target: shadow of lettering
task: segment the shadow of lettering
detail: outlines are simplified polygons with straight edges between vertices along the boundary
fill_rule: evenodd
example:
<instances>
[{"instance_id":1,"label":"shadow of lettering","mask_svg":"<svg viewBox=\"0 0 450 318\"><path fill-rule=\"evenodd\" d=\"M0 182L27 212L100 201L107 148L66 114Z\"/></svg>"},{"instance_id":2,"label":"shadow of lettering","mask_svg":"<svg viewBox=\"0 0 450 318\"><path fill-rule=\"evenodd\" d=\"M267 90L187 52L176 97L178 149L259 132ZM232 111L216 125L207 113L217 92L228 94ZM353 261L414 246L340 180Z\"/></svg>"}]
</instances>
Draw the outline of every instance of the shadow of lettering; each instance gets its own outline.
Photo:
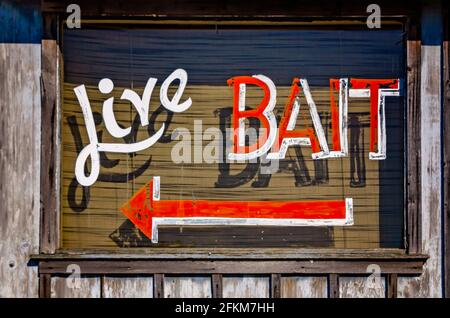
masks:
<instances>
[{"instance_id":1,"label":"shadow of lettering","mask_svg":"<svg viewBox=\"0 0 450 318\"><path fill-rule=\"evenodd\" d=\"M247 163L244 169L237 174L233 175L230 174L230 164L227 160L227 145L226 141L228 137L227 130L231 125L232 107L217 109L215 113L219 116L219 128L224 138L222 138L222 146L219 155L221 159L219 163L219 172L218 179L215 183L215 188L232 188L241 186L252 180L256 175L260 167L260 161L258 158L256 163ZM250 127L259 128L259 120L250 117ZM246 138L246 144L248 144L248 135Z\"/></svg>"},{"instance_id":2,"label":"shadow of lettering","mask_svg":"<svg viewBox=\"0 0 450 318\"><path fill-rule=\"evenodd\" d=\"M261 172L262 169L271 166L271 161L263 162L258 158L256 163L247 163L246 167L239 173L235 175L230 175L230 163L226 162L227 160L226 137L223 141L220 155L222 160L219 164L219 174L218 179L215 185L218 188L226 188L237 187L247 183L253 179L256 180L250 185L255 188L261 188L268 187L272 174L265 174ZM295 150L295 157L289 154L287 159L280 160L278 171L281 172L293 173L296 187L321 184L325 184L329 182L328 165L328 160L314 160L314 179L312 179L308 169L300 146L292 146ZM223 108L215 110L220 119L219 127L223 135L226 136L226 129L231 126L232 108ZM323 122L323 126L327 128L325 132L327 136L329 119L328 113L323 113L321 116ZM250 127L259 128L259 121L256 119L250 119ZM248 138L246 142L248 145Z\"/></svg>"},{"instance_id":3,"label":"shadow of lettering","mask_svg":"<svg viewBox=\"0 0 450 318\"><path fill-rule=\"evenodd\" d=\"M173 117L174 113L173 112L168 110L164 107L161 104L152 114L149 120L148 128L148 132L149 136L153 136L157 132L155 128L155 123L158 116L164 113L166 113L166 118L164 122L165 126L165 128L163 134L158 141L160 143L169 143L172 141L171 138L171 134L166 134Z\"/></svg>"},{"instance_id":4,"label":"shadow of lettering","mask_svg":"<svg viewBox=\"0 0 450 318\"><path fill-rule=\"evenodd\" d=\"M116 244L119 247L131 247L148 246L152 245L151 240L144 235L130 220L125 220L120 226L120 227L113 231L109 236Z\"/></svg>"},{"instance_id":5,"label":"shadow of lettering","mask_svg":"<svg viewBox=\"0 0 450 318\"><path fill-rule=\"evenodd\" d=\"M75 176L74 176L69 186L67 196L69 207L76 212L83 212L88 206L90 198L90 187L81 186L77 181ZM98 181L117 183L126 183L133 180L143 174L150 166L152 158L150 156L140 167L133 171L128 173L99 173ZM69 116L67 120L75 145L76 152L80 153L83 148L81 135L77 121L75 116ZM110 160L104 152L100 152L100 166L106 168L113 168L118 164L120 160ZM81 199L78 203L77 201L77 192L78 188L82 188ZM94 120L97 126L102 122L98 120L99 116L94 113ZM102 142L103 131L99 131L98 133L99 142ZM136 138L136 133L132 133L132 138ZM129 135L127 141L133 142Z\"/></svg>"},{"instance_id":6,"label":"shadow of lettering","mask_svg":"<svg viewBox=\"0 0 450 318\"><path fill-rule=\"evenodd\" d=\"M370 113L359 114L361 113L350 113L349 116L350 144L349 143L350 165L350 187L366 187L366 176L365 159L364 136L364 127L369 127L369 125L360 122L359 117L361 115L367 115Z\"/></svg>"},{"instance_id":7,"label":"shadow of lettering","mask_svg":"<svg viewBox=\"0 0 450 318\"><path fill-rule=\"evenodd\" d=\"M279 161L279 167L278 172L291 173L294 175L294 182L296 187L308 186L312 184L312 180L303 155L300 146L294 146L295 152L295 156L288 154L288 158ZM252 183L252 187L259 188L268 187L272 174L263 174L259 171L255 182ZM260 164L263 165L270 165L270 161L269 163Z\"/></svg>"}]
</instances>

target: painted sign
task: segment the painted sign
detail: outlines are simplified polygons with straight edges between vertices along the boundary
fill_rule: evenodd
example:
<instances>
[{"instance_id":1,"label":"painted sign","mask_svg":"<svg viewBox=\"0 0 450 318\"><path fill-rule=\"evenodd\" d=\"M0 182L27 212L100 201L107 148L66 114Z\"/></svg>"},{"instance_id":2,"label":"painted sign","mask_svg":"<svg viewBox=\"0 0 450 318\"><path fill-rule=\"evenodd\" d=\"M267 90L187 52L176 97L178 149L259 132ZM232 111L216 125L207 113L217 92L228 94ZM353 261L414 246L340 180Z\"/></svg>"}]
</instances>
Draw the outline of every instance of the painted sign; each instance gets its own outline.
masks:
<instances>
[{"instance_id":1,"label":"painted sign","mask_svg":"<svg viewBox=\"0 0 450 318\"><path fill-rule=\"evenodd\" d=\"M276 88L274 83L264 75L234 77L228 80L228 84L233 88L233 118L232 123L233 151L227 154L228 159L242 161L252 160L267 154L267 160L284 159L288 147L293 145L312 146L312 158L316 160L348 156L347 139L348 96L370 98L370 148L369 159L380 160L386 159L385 96L399 96L400 83L399 79L350 79L350 90L348 79L330 80L330 91L339 87L339 102L337 107L333 99L331 105L333 147L330 151L316 106L306 79L294 78L279 129L273 110L276 105ZM157 244L157 224L194 225L278 225L282 226L353 225L353 201L351 197L338 201L248 201L244 202L234 201L184 200L160 201L160 180L158 176L137 192L120 210L153 242ZM100 172L99 152L133 153L149 148L159 140L164 132L164 123L155 134L142 141L124 144L106 143L99 144L91 107L85 86L81 85L74 89L82 110L90 142L79 154L76 161L75 174L79 183L84 186L90 186L96 181ZM162 84L160 90L160 104L170 112L180 113L188 109L193 103L190 97L185 101L179 102L187 85L187 71L177 68ZM142 126L148 126L150 99L157 80L149 77L141 98L134 90L125 89L120 98L129 101L136 109ZM114 138L123 138L131 133L131 127L123 128L116 121L113 108L114 96L103 102L102 116L107 130ZM294 129L300 110L300 100L298 96L302 88L305 96L314 128ZM263 90L263 97L256 109L247 109L245 99L247 85L254 85ZM247 146L245 141L246 133L245 121L249 118L257 118L262 126L258 139ZM99 82L98 89L103 94L110 94L115 86L110 79L104 78ZM180 83L172 98L168 98L168 88L176 79ZM85 166L89 156L91 161L90 174L85 176Z\"/></svg>"},{"instance_id":2,"label":"painted sign","mask_svg":"<svg viewBox=\"0 0 450 318\"><path fill-rule=\"evenodd\" d=\"M278 246L355 248L394 247L401 239L401 215L396 212L402 198L403 108L401 70L402 46L397 47L401 32L374 33L354 32L279 30L226 30L214 34L201 30L133 30L65 30L65 81L63 95L63 195L62 238L64 248L93 248L166 246ZM315 45L322 42L341 46L340 51L324 51ZM359 35L363 44L360 49L352 44ZM279 44L264 44L267 37ZM339 60L341 53L348 57L345 61ZM341 38L334 44L333 34Z\"/></svg>"}]
</instances>

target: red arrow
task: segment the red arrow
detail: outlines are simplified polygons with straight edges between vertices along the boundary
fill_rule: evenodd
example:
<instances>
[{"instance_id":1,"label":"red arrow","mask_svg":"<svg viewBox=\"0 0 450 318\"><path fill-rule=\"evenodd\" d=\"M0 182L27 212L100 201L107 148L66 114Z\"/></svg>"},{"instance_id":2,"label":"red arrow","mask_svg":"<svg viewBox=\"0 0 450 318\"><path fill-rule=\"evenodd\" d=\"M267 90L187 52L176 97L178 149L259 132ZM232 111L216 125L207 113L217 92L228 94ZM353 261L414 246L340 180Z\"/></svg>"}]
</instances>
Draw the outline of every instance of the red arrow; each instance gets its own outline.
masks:
<instances>
[{"instance_id":1,"label":"red arrow","mask_svg":"<svg viewBox=\"0 0 450 318\"><path fill-rule=\"evenodd\" d=\"M177 200L159 201L159 177L155 177L155 181L150 181L133 195L133 197L120 208L121 212L133 222L152 242L157 243L157 224L188 225L275 225L294 226L317 225L352 225L352 199L319 201L220 201L198 200Z\"/></svg>"}]
</instances>

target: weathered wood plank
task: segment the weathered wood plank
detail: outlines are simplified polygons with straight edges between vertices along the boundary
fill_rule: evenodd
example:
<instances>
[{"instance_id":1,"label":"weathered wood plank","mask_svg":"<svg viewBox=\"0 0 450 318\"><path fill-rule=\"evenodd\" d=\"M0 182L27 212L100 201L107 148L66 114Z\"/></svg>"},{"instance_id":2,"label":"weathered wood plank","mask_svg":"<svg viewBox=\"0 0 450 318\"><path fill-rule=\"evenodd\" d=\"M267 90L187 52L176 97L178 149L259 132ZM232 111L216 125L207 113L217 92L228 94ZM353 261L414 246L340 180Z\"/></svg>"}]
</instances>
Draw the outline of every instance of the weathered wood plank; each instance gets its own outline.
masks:
<instances>
[{"instance_id":1,"label":"weathered wood plank","mask_svg":"<svg viewBox=\"0 0 450 318\"><path fill-rule=\"evenodd\" d=\"M151 274L155 273L170 274L210 274L214 273L243 274L270 274L276 272L282 274L367 274L366 269L374 262L365 260L351 262L335 260L325 261L294 261L290 260L280 261L224 261L213 260L209 261L203 260L198 260L194 261L190 260L183 261L169 260L156 260L148 261L131 259L112 262L91 260L92 261L77 260L84 274ZM380 267L382 274L396 273L410 275L421 275L423 261L412 260L404 261L379 261L377 263ZM65 261L42 261L40 264L40 273L65 273L67 266L75 261Z\"/></svg>"},{"instance_id":2,"label":"weathered wood plank","mask_svg":"<svg viewBox=\"0 0 450 318\"><path fill-rule=\"evenodd\" d=\"M417 278L407 279L399 279L398 294L403 297L442 297L442 288L441 221L442 187L441 180L442 176L441 139L441 79L442 21L442 12L438 1L425 2L422 12L421 31L422 44L421 48L420 95L421 119L420 123L421 139L420 165L421 181L420 197L421 211L421 245L422 251L430 256L424 267L423 275Z\"/></svg>"},{"instance_id":3,"label":"weathered wood plank","mask_svg":"<svg viewBox=\"0 0 450 318\"><path fill-rule=\"evenodd\" d=\"M420 147L421 141L420 120L421 116L420 101L420 53L421 43L419 37L418 23L415 19L410 19L408 25L407 58L407 150L408 155L407 168L406 206L406 223L405 221L407 237L406 243L409 253L420 253L421 245L421 230L420 207L421 184L420 177Z\"/></svg>"},{"instance_id":4,"label":"weathered wood plank","mask_svg":"<svg viewBox=\"0 0 450 318\"><path fill-rule=\"evenodd\" d=\"M2 77L0 84L0 181L0 253L1 257L0 268L0 297L38 297L38 280L37 267L28 266L29 256L38 251L39 237L39 209L40 125L41 107L40 90L41 49L39 44L0 44L0 73Z\"/></svg>"},{"instance_id":5,"label":"weathered wood plank","mask_svg":"<svg viewBox=\"0 0 450 318\"><path fill-rule=\"evenodd\" d=\"M327 298L327 277L305 276L288 276L281 278L281 298Z\"/></svg>"},{"instance_id":6,"label":"weathered wood plank","mask_svg":"<svg viewBox=\"0 0 450 318\"><path fill-rule=\"evenodd\" d=\"M60 76L60 64L61 56L58 44L56 39L55 22L57 17L50 15L45 15L44 20L45 29L44 32L49 38L42 40L42 80L41 141L41 164L40 168L41 200L41 216L40 249L41 253L54 253L59 246L60 227L59 226L59 215L60 161L59 151L60 143L60 134L59 130L60 122L60 98L59 94Z\"/></svg>"},{"instance_id":7,"label":"weathered wood plank","mask_svg":"<svg viewBox=\"0 0 450 318\"><path fill-rule=\"evenodd\" d=\"M212 297L215 298L222 298L223 296L223 278L221 274L214 274L211 276L212 286Z\"/></svg>"},{"instance_id":8,"label":"weathered wood plank","mask_svg":"<svg viewBox=\"0 0 450 318\"><path fill-rule=\"evenodd\" d=\"M282 286L281 279L281 275L279 274L271 274L270 283L270 289L271 287L270 296L272 298L280 298L281 296L281 290Z\"/></svg>"},{"instance_id":9,"label":"weathered wood plank","mask_svg":"<svg viewBox=\"0 0 450 318\"><path fill-rule=\"evenodd\" d=\"M169 248L147 249L134 249L132 254L127 249L111 251L93 250L68 250L50 255L46 254L32 255L33 260L112 260L129 259L138 260L173 259L177 260L200 259L219 260L217 259L256 260L306 260L310 261L321 260L371 260L375 261L382 260L426 260L427 256L423 254L406 254L404 250L394 249L311 249L285 248L262 248Z\"/></svg>"},{"instance_id":10,"label":"weathered wood plank","mask_svg":"<svg viewBox=\"0 0 450 318\"><path fill-rule=\"evenodd\" d=\"M335 274L330 274L328 277L328 297L331 298L339 298L340 294L339 287L339 275Z\"/></svg>"},{"instance_id":11,"label":"weathered wood plank","mask_svg":"<svg viewBox=\"0 0 450 318\"><path fill-rule=\"evenodd\" d=\"M86 277L82 276L78 278L72 278L65 276L55 276L51 278L51 298L97 298L101 297L101 288L100 277Z\"/></svg>"},{"instance_id":12,"label":"weathered wood plank","mask_svg":"<svg viewBox=\"0 0 450 318\"><path fill-rule=\"evenodd\" d=\"M50 298L51 296L51 275L49 274L40 274L39 277L39 298Z\"/></svg>"},{"instance_id":13,"label":"weathered wood plank","mask_svg":"<svg viewBox=\"0 0 450 318\"><path fill-rule=\"evenodd\" d=\"M211 298L212 296L211 281L210 277L182 277L166 276L164 280L164 298Z\"/></svg>"},{"instance_id":14,"label":"weathered wood plank","mask_svg":"<svg viewBox=\"0 0 450 318\"><path fill-rule=\"evenodd\" d=\"M397 298L413 298L417 296L417 293L416 288L420 288L418 284L418 280L416 278L406 277L398 277L397 288Z\"/></svg>"},{"instance_id":15,"label":"weathered wood plank","mask_svg":"<svg viewBox=\"0 0 450 318\"><path fill-rule=\"evenodd\" d=\"M154 285L153 296L155 298L163 298L164 296L164 274L154 274L153 279L153 287Z\"/></svg>"},{"instance_id":16,"label":"weathered wood plank","mask_svg":"<svg viewBox=\"0 0 450 318\"><path fill-rule=\"evenodd\" d=\"M444 139L444 157L443 161L444 173L444 214L444 245L445 249L444 253L444 269L445 275L444 282L445 280L444 294L446 298L450 298L450 128L447 124L443 126L444 131L443 135ZM445 17L445 35L443 46L443 67L444 109L443 119L445 123L450 123L450 6L447 1L446 6L446 11L444 11Z\"/></svg>"},{"instance_id":17,"label":"weathered wood plank","mask_svg":"<svg viewBox=\"0 0 450 318\"><path fill-rule=\"evenodd\" d=\"M444 215L445 229L444 233L445 237L445 283L446 281L445 290L445 296L450 298L450 128L448 125L444 125L444 201ZM444 78L443 82L444 92L444 123L450 123L450 54L449 41L444 41ZM447 37L449 32L448 30L450 26L447 26ZM447 21L447 25L449 25L448 18Z\"/></svg>"},{"instance_id":18,"label":"weathered wood plank","mask_svg":"<svg viewBox=\"0 0 450 318\"><path fill-rule=\"evenodd\" d=\"M146 276L124 277L118 277L104 276L102 284L102 298L153 298L153 277Z\"/></svg>"},{"instance_id":19,"label":"weathered wood plank","mask_svg":"<svg viewBox=\"0 0 450 318\"><path fill-rule=\"evenodd\" d=\"M268 298L270 295L270 277L252 276L245 276L233 277L227 276L229 277L223 277L223 298Z\"/></svg>"},{"instance_id":20,"label":"weathered wood plank","mask_svg":"<svg viewBox=\"0 0 450 318\"><path fill-rule=\"evenodd\" d=\"M387 282L388 286L387 291L387 298L397 298L398 292L398 275L396 274L391 274L387 276Z\"/></svg>"},{"instance_id":21,"label":"weathered wood plank","mask_svg":"<svg viewBox=\"0 0 450 318\"><path fill-rule=\"evenodd\" d=\"M384 277L379 277L379 278L367 276L368 277L349 277L341 276L339 279L339 298L385 298L385 287L386 283Z\"/></svg>"}]
</instances>

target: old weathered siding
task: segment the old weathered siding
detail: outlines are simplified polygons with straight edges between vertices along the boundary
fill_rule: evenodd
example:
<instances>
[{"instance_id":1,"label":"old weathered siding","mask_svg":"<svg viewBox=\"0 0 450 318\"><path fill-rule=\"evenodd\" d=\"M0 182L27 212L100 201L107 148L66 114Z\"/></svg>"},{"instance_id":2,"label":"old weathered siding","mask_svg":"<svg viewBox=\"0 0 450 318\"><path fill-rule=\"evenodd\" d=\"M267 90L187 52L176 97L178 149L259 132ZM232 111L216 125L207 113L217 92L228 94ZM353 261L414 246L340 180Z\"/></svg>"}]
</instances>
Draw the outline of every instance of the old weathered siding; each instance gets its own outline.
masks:
<instances>
[{"instance_id":1,"label":"old weathered siding","mask_svg":"<svg viewBox=\"0 0 450 318\"><path fill-rule=\"evenodd\" d=\"M185 298L189 297L196 298L212 298L211 281L211 277L172 277L168 276L170 277L165 277L164 286L164 298Z\"/></svg>"},{"instance_id":2,"label":"old weathered siding","mask_svg":"<svg viewBox=\"0 0 450 318\"><path fill-rule=\"evenodd\" d=\"M0 281L0 297L37 297L37 268L28 265L29 256L38 252L39 218L40 201L39 197L40 137L40 44L0 44L0 115L1 128L0 137Z\"/></svg>"},{"instance_id":3,"label":"old weathered siding","mask_svg":"<svg viewBox=\"0 0 450 318\"><path fill-rule=\"evenodd\" d=\"M248 276L241 277L223 277L223 298L266 298L270 296L270 277Z\"/></svg>"},{"instance_id":4,"label":"old weathered siding","mask_svg":"<svg viewBox=\"0 0 450 318\"><path fill-rule=\"evenodd\" d=\"M445 275L445 297L450 297L450 282L449 284L450 276L450 127L444 125L444 177L444 229L444 236L445 255L444 259ZM448 7L446 26L447 33L446 34L446 40L444 43L444 77L443 81L444 93L444 123L450 123L450 43L449 39L450 35L450 5Z\"/></svg>"},{"instance_id":5,"label":"old weathered siding","mask_svg":"<svg viewBox=\"0 0 450 318\"><path fill-rule=\"evenodd\" d=\"M60 205L60 194L59 190L60 184L60 165L59 144L61 139L59 128L61 119L60 114L59 81L60 62L61 56L56 40L42 40L42 73L41 77L42 89L41 128L41 164L40 168L41 174L40 182L41 188L46 190L41 192L40 253L45 253L49 254L54 253L59 246L60 230L60 219L58 213Z\"/></svg>"},{"instance_id":6,"label":"old weathered siding","mask_svg":"<svg viewBox=\"0 0 450 318\"><path fill-rule=\"evenodd\" d=\"M340 298L385 298L385 288L386 286L384 277L344 277L340 277L339 282L339 288Z\"/></svg>"},{"instance_id":7,"label":"old weathered siding","mask_svg":"<svg viewBox=\"0 0 450 318\"><path fill-rule=\"evenodd\" d=\"M153 278L144 276L128 277L109 277L107 276L103 278L102 293L102 297L107 298L153 298Z\"/></svg>"},{"instance_id":8,"label":"old weathered siding","mask_svg":"<svg viewBox=\"0 0 450 318\"><path fill-rule=\"evenodd\" d=\"M66 279L66 277L52 277L51 282L51 298L97 298L101 297L101 281L99 277L86 277L72 278Z\"/></svg>"},{"instance_id":9,"label":"old weathered siding","mask_svg":"<svg viewBox=\"0 0 450 318\"><path fill-rule=\"evenodd\" d=\"M41 114L40 76L41 72L41 46L37 44L0 44L0 122L0 297L36 297L38 293L37 267L29 263L29 255L39 253L40 170ZM430 256L422 276L416 278L398 277L398 297L442 297L441 210L442 173L441 146L441 41L440 37L441 19L438 7L429 7L424 10L422 18L422 32L420 93L421 173L420 204L421 216L421 238L420 245L422 252ZM154 297L154 278L147 276L120 277L112 276L82 276L78 282L54 275L50 281L50 296L55 297ZM225 297L269 297L271 293L270 276L224 276L219 292ZM165 297L213 297L214 286L210 276L181 277L167 276L163 278ZM282 297L327 297L329 288L326 277L306 276L287 276L280 279L280 293ZM384 297L387 285L386 279L382 278L379 286L367 285L367 277L350 277L342 276L332 282L337 283L338 297ZM34 15L24 29L33 31L29 38L13 38L22 41L31 42L40 35L36 28L39 18ZM1 41L12 40L7 36L17 37L18 32L2 32Z\"/></svg>"},{"instance_id":10,"label":"old weathered siding","mask_svg":"<svg viewBox=\"0 0 450 318\"><path fill-rule=\"evenodd\" d=\"M441 127L441 55L442 33L442 18L439 6L430 5L425 7L422 13L422 30L420 98L421 110L421 220L422 252L431 256L425 265L423 275L417 278L399 278L398 297L442 297L441 246Z\"/></svg>"},{"instance_id":11,"label":"old weathered siding","mask_svg":"<svg viewBox=\"0 0 450 318\"><path fill-rule=\"evenodd\" d=\"M315 277L301 276L297 277L294 276L290 277L281 277L281 297L286 298L327 298L327 277Z\"/></svg>"}]
</instances>

